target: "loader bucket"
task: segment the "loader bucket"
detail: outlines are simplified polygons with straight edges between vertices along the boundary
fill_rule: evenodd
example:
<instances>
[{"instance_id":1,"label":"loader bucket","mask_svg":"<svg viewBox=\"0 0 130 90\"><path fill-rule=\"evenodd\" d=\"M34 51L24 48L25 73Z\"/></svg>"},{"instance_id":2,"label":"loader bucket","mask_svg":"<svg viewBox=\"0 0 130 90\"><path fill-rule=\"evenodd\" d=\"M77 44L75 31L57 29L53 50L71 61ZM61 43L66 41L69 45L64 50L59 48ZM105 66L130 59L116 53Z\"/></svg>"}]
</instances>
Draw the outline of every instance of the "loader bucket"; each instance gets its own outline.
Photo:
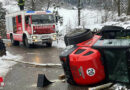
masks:
<instances>
[{"instance_id":1,"label":"loader bucket","mask_svg":"<svg viewBox=\"0 0 130 90\"><path fill-rule=\"evenodd\" d=\"M44 87L49 85L53 82L51 82L46 78L45 74L39 74L38 77L37 87Z\"/></svg>"}]
</instances>

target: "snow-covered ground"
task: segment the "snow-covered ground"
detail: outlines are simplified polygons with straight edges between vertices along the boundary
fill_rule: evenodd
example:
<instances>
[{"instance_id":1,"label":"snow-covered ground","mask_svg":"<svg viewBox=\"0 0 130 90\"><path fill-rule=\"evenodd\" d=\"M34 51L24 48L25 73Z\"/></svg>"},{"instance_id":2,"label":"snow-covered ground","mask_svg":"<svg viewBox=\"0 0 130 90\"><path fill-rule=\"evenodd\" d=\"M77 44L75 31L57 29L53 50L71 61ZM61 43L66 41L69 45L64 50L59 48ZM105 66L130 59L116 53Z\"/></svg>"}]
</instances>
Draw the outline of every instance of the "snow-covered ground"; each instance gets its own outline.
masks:
<instances>
[{"instance_id":1,"label":"snow-covered ground","mask_svg":"<svg viewBox=\"0 0 130 90\"><path fill-rule=\"evenodd\" d=\"M16 64L16 62L11 61L7 61L7 59L11 59L18 60L22 59L22 57L18 55L13 55L9 52L7 50L6 54L8 55L1 57L0 58L0 76L5 77L9 70L11 70L12 66Z\"/></svg>"},{"instance_id":2,"label":"snow-covered ground","mask_svg":"<svg viewBox=\"0 0 130 90\"><path fill-rule=\"evenodd\" d=\"M58 39L58 40L53 42L52 46L59 48L65 48L66 46L64 42L63 37L62 39Z\"/></svg>"}]
</instances>

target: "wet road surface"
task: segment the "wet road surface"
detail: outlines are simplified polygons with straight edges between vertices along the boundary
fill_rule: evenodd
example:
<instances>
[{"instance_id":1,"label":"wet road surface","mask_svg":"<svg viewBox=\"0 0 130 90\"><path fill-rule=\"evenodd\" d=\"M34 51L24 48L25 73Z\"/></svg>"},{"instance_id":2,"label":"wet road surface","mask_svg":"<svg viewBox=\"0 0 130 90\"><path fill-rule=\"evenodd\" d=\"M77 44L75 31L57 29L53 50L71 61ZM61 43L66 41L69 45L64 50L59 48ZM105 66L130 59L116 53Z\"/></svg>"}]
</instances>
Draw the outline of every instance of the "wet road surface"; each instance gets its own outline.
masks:
<instances>
[{"instance_id":1,"label":"wet road surface","mask_svg":"<svg viewBox=\"0 0 130 90\"><path fill-rule=\"evenodd\" d=\"M59 81L58 79L58 76L64 73L61 67L37 67L26 64L19 63L14 66L13 66L11 71L9 72L5 78L5 85L4 90L87 90L87 87L83 87L75 86L70 85L65 82ZM60 64L59 57L59 55L61 51L61 49L58 49L55 47L48 48L44 47L28 48L26 48L22 46L7 46L7 51L15 55L19 55L23 56L23 58L22 60L26 62L33 62L41 64L49 63ZM53 81L54 80L58 80L56 82L44 88L37 88L37 80L38 74L45 74L49 80Z\"/></svg>"}]
</instances>

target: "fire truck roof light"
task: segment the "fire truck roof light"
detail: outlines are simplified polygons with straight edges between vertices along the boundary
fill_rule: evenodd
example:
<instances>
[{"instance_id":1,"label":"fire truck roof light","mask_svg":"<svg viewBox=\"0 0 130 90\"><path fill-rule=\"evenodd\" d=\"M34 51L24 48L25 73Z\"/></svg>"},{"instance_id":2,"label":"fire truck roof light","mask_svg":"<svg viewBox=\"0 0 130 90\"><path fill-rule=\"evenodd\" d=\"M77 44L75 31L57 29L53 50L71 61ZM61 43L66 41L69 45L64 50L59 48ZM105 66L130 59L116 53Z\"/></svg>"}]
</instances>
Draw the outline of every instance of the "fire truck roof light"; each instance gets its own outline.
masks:
<instances>
[{"instance_id":1,"label":"fire truck roof light","mask_svg":"<svg viewBox=\"0 0 130 90\"><path fill-rule=\"evenodd\" d=\"M51 11L47 10L46 9L46 13L51 13Z\"/></svg>"},{"instance_id":2,"label":"fire truck roof light","mask_svg":"<svg viewBox=\"0 0 130 90\"><path fill-rule=\"evenodd\" d=\"M35 11L28 11L25 13L35 13Z\"/></svg>"}]
</instances>

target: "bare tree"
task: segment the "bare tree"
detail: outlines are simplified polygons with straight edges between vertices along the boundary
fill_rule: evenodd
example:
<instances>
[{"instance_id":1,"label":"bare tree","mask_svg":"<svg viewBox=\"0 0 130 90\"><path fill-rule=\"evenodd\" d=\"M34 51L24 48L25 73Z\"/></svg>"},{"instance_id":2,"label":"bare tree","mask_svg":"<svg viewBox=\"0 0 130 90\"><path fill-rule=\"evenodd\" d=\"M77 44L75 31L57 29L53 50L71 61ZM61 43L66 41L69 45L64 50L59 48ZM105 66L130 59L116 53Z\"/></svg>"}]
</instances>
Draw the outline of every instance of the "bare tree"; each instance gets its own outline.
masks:
<instances>
[{"instance_id":1,"label":"bare tree","mask_svg":"<svg viewBox=\"0 0 130 90\"><path fill-rule=\"evenodd\" d=\"M4 37L4 39L6 35L5 24L5 17L6 11L3 7L2 3L0 1L0 36Z\"/></svg>"},{"instance_id":2,"label":"bare tree","mask_svg":"<svg viewBox=\"0 0 130 90\"><path fill-rule=\"evenodd\" d=\"M130 15L130 0L128 0L128 4L127 15Z\"/></svg>"},{"instance_id":3,"label":"bare tree","mask_svg":"<svg viewBox=\"0 0 130 90\"><path fill-rule=\"evenodd\" d=\"M78 0L78 26L80 26L80 21L81 9L81 0Z\"/></svg>"},{"instance_id":4,"label":"bare tree","mask_svg":"<svg viewBox=\"0 0 130 90\"><path fill-rule=\"evenodd\" d=\"M121 10L120 5L120 0L115 0L116 6L117 4L117 10L118 8L117 12L118 10L118 16L120 16L121 15L120 8Z\"/></svg>"}]
</instances>

